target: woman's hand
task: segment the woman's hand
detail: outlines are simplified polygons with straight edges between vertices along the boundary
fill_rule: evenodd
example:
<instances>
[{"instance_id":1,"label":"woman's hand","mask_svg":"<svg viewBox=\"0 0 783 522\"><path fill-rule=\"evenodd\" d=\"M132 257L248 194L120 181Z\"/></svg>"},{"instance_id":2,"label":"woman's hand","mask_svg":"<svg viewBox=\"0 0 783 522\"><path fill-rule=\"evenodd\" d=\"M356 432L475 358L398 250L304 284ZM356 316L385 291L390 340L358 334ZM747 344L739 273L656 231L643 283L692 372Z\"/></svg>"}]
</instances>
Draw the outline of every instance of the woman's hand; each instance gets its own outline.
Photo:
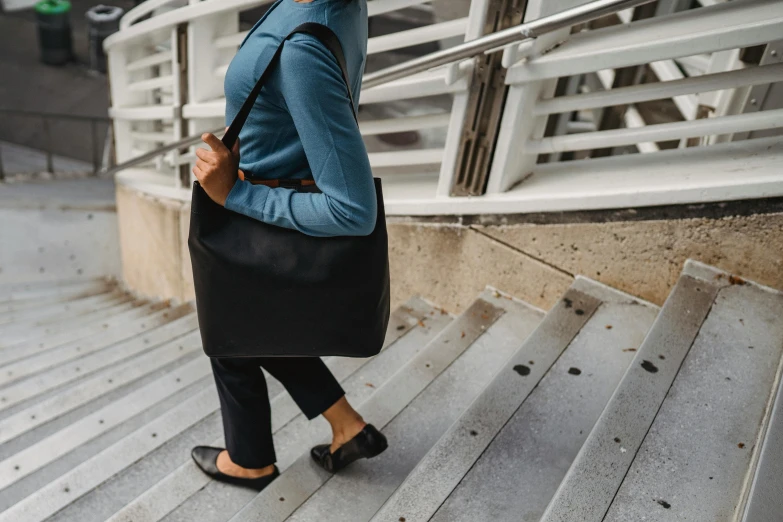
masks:
<instances>
[{"instance_id":1,"label":"woman's hand","mask_svg":"<svg viewBox=\"0 0 783 522\"><path fill-rule=\"evenodd\" d=\"M238 168L240 156L239 151L239 139L237 139L232 150L228 150L221 140L211 133L205 133L200 137L213 150L207 150L203 148L196 148L197 161L192 171L207 194L211 199L224 207L226 200L238 177Z\"/></svg>"}]
</instances>

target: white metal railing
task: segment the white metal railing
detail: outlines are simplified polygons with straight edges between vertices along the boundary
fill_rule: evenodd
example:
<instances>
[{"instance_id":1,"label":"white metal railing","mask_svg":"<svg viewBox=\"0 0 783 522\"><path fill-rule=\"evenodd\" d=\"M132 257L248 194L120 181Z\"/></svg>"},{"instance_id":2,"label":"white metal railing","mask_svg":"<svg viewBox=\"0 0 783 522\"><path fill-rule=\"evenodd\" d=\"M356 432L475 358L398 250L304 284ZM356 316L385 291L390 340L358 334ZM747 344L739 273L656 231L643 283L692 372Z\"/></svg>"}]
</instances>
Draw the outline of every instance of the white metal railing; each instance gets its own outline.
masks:
<instances>
[{"instance_id":1,"label":"white metal railing","mask_svg":"<svg viewBox=\"0 0 783 522\"><path fill-rule=\"evenodd\" d=\"M688 10L683 0L659 0L657 18L632 22L630 9L650 0L602 0L588 3L583 0L529 1L524 25L480 38L488 0L474 0L469 17L371 38L367 46L370 56L463 35L466 43L365 76L360 105L402 103L424 109L361 122L361 132L369 141L381 134L410 131L445 133L445 143L419 150L381 150L370 154L372 168L387 179L387 212L407 214L531 211L571 209L581 179L562 154L601 148L632 146L670 163L671 151L661 151L657 143L679 139L682 148L698 138L705 144L746 138L758 130L778 128L783 120L779 111L748 112L753 91L783 80L777 53L758 66L745 66L739 59L739 48L773 42L783 26L782 3L771 0L703 1L704 7ZM145 11L131 10L125 28L105 41L109 62L118 164L137 157L154 163L151 168L131 175L173 189L167 193L181 198L178 167L194 161L194 151L180 152L191 136L222 128L224 120L223 80L227 66L247 32L239 30L239 13L270 0L191 0L190 5L171 10L152 9L172 5L169 1L159 0ZM456 159L466 115L473 59L479 53L502 52L509 91L485 197L448 198L456 168ZM578 208L660 203L660 194L648 200L634 194L660 189L640 182L617 197L602 194ZM636 105L658 100L672 100L683 121L648 126ZM615 68L647 64L660 81L611 89ZM367 0L370 17L429 5L428 0ZM614 105L628 105L622 130L596 128L602 111ZM616 12L622 24L572 34L572 26ZM423 97L449 95L453 98L452 111L434 110ZM783 190L783 180L772 177L761 181L766 195ZM726 196L707 187L695 200ZM553 96L559 79L569 80L563 96ZM558 169L570 172L567 188L558 184ZM549 118L558 118L553 135L543 136ZM179 33L187 32L187 50L178 53ZM539 164L540 154L549 154L549 164ZM155 17L135 22L154 11Z\"/></svg>"},{"instance_id":2,"label":"white metal railing","mask_svg":"<svg viewBox=\"0 0 783 522\"><path fill-rule=\"evenodd\" d=\"M779 109L744 114L713 101L704 117L696 118L697 106L704 104L705 93L717 93L728 98L740 96L743 88L783 81L783 67L777 59L761 65L736 69L736 61L712 68L708 66L728 54L738 55L738 49L768 44L780 37L783 24L783 3L770 0L747 0L728 3L711 2L710 6L562 37L557 48L533 48L522 58L517 52L509 64L506 80L510 88L501 131L488 185L489 194L505 193L513 187L521 193L539 170L546 170L548 176L555 176L558 166L550 164L544 169L538 163L540 154L556 154L635 145L642 151L658 152L657 143L680 140L681 147L687 144L686 138L703 138L704 143L717 142L716 137L783 127L783 112ZM626 111L626 128L543 137L547 118L559 115L569 118L580 112L595 119L595 113L610 107L671 99L683 114L683 121L650 125L630 125ZM554 85L562 77L600 75L617 68L647 64L660 77L658 82L611 89L611 76L597 89L588 81L584 82L582 92L554 97ZM682 61L707 65L699 76L661 74L661 64L673 64ZM625 158L628 170L633 169L633 158ZM563 168L570 171L571 166L561 162Z\"/></svg>"}]
</instances>

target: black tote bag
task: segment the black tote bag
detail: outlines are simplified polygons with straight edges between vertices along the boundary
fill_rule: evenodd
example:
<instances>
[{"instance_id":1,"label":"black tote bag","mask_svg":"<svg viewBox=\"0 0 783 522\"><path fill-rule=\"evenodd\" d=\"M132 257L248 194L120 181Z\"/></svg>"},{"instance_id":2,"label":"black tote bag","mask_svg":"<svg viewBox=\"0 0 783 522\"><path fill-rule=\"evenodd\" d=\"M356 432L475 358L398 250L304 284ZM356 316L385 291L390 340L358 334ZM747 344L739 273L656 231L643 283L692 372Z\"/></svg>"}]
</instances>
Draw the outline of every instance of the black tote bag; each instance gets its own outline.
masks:
<instances>
[{"instance_id":1,"label":"black tote bag","mask_svg":"<svg viewBox=\"0 0 783 522\"><path fill-rule=\"evenodd\" d=\"M375 230L368 236L313 237L295 230L268 224L229 210L211 200L198 182L194 182L188 244L193 270L197 312L204 352L211 357L297 356L327 356L370 357L382 349L390 314L388 242L380 178L374 178L378 211ZM347 89L346 103L353 103L344 55L337 37L328 27L307 22L290 33L305 32L319 38L339 62ZM231 149L258 95L271 67L271 61L221 140ZM306 187L300 190L317 191L317 186ZM274 57L279 57L282 42Z\"/></svg>"}]
</instances>

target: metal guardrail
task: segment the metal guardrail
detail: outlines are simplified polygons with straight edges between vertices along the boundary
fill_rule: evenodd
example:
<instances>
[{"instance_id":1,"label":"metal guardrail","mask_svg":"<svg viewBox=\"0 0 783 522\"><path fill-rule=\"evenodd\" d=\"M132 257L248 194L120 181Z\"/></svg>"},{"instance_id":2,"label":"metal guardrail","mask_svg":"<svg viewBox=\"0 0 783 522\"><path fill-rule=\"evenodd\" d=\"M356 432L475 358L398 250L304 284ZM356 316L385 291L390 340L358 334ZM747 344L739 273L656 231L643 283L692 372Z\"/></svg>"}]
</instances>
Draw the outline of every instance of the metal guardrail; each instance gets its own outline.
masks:
<instances>
[{"instance_id":1,"label":"metal guardrail","mask_svg":"<svg viewBox=\"0 0 783 522\"><path fill-rule=\"evenodd\" d=\"M363 89L370 88L444 65L483 54L502 50L505 46L535 38L554 31L594 20L598 18L640 5L652 2L654 0L598 0L528 22L469 41L462 44L399 64L367 75L362 82Z\"/></svg>"},{"instance_id":2,"label":"metal guardrail","mask_svg":"<svg viewBox=\"0 0 783 522\"><path fill-rule=\"evenodd\" d=\"M54 173L53 156L50 125L49 124L51 120L76 121L90 122L93 170L93 174L98 174L101 170L100 165L101 161L97 125L100 123L111 125L112 120L108 117L91 116L60 113L0 108L0 114L4 115L34 118L40 118L42 121L42 126L44 134L44 146L43 150L46 156L46 160L47 172ZM4 179L5 175L1 154L0 157L0 180Z\"/></svg>"},{"instance_id":3,"label":"metal guardrail","mask_svg":"<svg viewBox=\"0 0 783 522\"><path fill-rule=\"evenodd\" d=\"M588 22L607 15L654 1L655 0L597 0L592 2L472 40L456 46L421 57L366 75L363 81L363 89L371 88L438 67L487 53L502 51L508 45L536 38L542 35L578 24ZM117 165L103 172L110 174L138 165L177 148L190 146L201 141L201 134L184 138ZM225 131L224 126L212 132L217 135Z\"/></svg>"}]
</instances>

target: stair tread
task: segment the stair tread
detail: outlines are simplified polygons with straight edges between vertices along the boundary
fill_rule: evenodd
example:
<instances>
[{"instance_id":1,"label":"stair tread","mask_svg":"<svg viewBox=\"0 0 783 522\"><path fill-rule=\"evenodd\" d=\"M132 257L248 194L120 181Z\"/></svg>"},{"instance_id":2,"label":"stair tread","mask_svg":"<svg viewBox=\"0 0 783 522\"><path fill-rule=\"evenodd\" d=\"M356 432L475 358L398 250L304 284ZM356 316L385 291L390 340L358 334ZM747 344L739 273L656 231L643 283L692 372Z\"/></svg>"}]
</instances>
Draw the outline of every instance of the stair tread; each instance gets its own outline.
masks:
<instances>
[{"instance_id":1,"label":"stair tread","mask_svg":"<svg viewBox=\"0 0 783 522\"><path fill-rule=\"evenodd\" d=\"M47 393L58 392L62 386L79 381L122 361L132 358L163 342L198 327L196 313L188 313L182 317L158 326L154 326L139 335L128 338L74 360L61 364L11 384L0 389L0 416L4 410L12 410L37 399L44 400Z\"/></svg>"},{"instance_id":2,"label":"stair tread","mask_svg":"<svg viewBox=\"0 0 783 522\"><path fill-rule=\"evenodd\" d=\"M58 286L50 287L46 286L37 288L14 290L3 295L0 295L0 305L7 305L45 302L48 300L64 300L76 295L101 289L111 287L113 283L103 280L91 280L82 282L76 282L62 286Z\"/></svg>"},{"instance_id":3,"label":"stair tread","mask_svg":"<svg viewBox=\"0 0 783 522\"><path fill-rule=\"evenodd\" d=\"M70 313L78 312L79 310L90 309L94 306L98 307L106 303L114 300L121 296L125 296L125 293L116 289L105 288L91 295L63 303L56 303L29 308L14 312L0 312L0 328L5 328L17 323L27 323L36 321L42 324L50 320L55 320Z\"/></svg>"},{"instance_id":4,"label":"stair tread","mask_svg":"<svg viewBox=\"0 0 783 522\"><path fill-rule=\"evenodd\" d=\"M703 338L699 332L711 321L710 317L723 292L740 280L699 263L688 262L680 278L629 368L584 444L541 518L542 522L570 520L574 517L588 522L604 520L639 451L658 419L660 409L670 392L672 384L689 378L677 376L685 361L692 359L691 351ZM726 327L730 330L743 325L736 320ZM667 510L661 505L648 505L647 510L660 508L662 513ZM683 434L690 432L684 428L681 417L679 427ZM752 284L753 291L768 292ZM653 501L652 497L646 496L638 500ZM767 395L770 391L771 383L767 383ZM669 500L655 497L664 502Z\"/></svg>"},{"instance_id":5,"label":"stair tread","mask_svg":"<svg viewBox=\"0 0 783 522\"><path fill-rule=\"evenodd\" d=\"M192 330L182 336L167 342L139 356L110 367L108 371L98 373L84 379L63 392L49 397L28 407L0 420L0 445L72 410L89 403L95 399L113 390L121 387L154 371L159 368L201 348L200 335L197 330Z\"/></svg>"},{"instance_id":6,"label":"stair tread","mask_svg":"<svg viewBox=\"0 0 783 522\"><path fill-rule=\"evenodd\" d=\"M540 522L568 520L572 516L584 521L598 521L602 519L629 466L673 380L678 369L710 308L712 301L717 293L717 285L683 274L666 301L647 336L637 352L635 358L578 454L544 513ZM658 362L661 354L668 362L655 374L645 371L641 364L645 360ZM626 451L621 451L613 440L618 437Z\"/></svg>"},{"instance_id":7,"label":"stair tread","mask_svg":"<svg viewBox=\"0 0 783 522\"><path fill-rule=\"evenodd\" d=\"M20 325L3 330L3 341L0 347L0 354L16 352L23 352L28 355L36 349L40 351L74 340L88 336L100 327L99 323L117 324L149 313L162 304L158 303L154 304L143 301L137 301L127 296L116 301L107 303L103 309L93 311L73 317L63 317L61 321L37 326Z\"/></svg>"},{"instance_id":8,"label":"stair tread","mask_svg":"<svg viewBox=\"0 0 783 522\"><path fill-rule=\"evenodd\" d=\"M655 317L658 309L588 280L578 280L469 408L439 441L372 520L376 522L405 520L475 521L487 517L500 520L536 519L543 511L559 483L633 357L625 348L639 346Z\"/></svg>"},{"instance_id":9,"label":"stair tread","mask_svg":"<svg viewBox=\"0 0 783 522\"><path fill-rule=\"evenodd\" d=\"M40 372L80 358L126 340L140 337L145 333L189 313L191 308L188 304L173 309L155 305L150 305L136 311L125 312L113 319L90 327L91 334L62 344L59 337L55 341L43 343L47 349L51 345L55 346L42 352L36 348L30 356L14 359L0 367L0 393L2 393L2 388L19 380L31 377ZM14 350L8 357L20 354ZM0 355L5 355L11 350L4 350Z\"/></svg>"},{"instance_id":10,"label":"stair tread","mask_svg":"<svg viewBox=\"0 0 783 522\"><path fill-rule=\"evenodd\" d=\"M358 408L366 420L382 430L389 440L389 449L371 461L358 461L338 475L332 475L314 466L308 453L301 455L279 478L257 496L231 520L237 522L254 519L262 512L267 521L298 520L368 520L386 500L423 455L451 424L491 378L500 366L540 321L543 312L502 296L495 297L493 291L486 291L477 300L422 351Z\"/></svg>"},{"instance_id":11,"label":"stair tread","mask_svg":"<svg viewBox=\"0 0 783 522\"><path fill-rule=\"evenodd\" d=\"M356 522L514 520L617 522L653 517L659 521L741 519L759 484L781 459L764 458L780 439L772 406L783 402L778 396L783 358L783 294L695 262L689 262L662 309L580 276L548 314L489 287L457 318L416 296L393 312L382 353L370 359L323 358L360 414L386 434L390 448L373 460L359 461L337 474L326 473L311 462L309 447L330 440L331 432L323 418L308 422L279 382L267 374L280 477L259 494L210 480L191 462L188 449L196 444L223 445L220 409L208 359L201 353L197 317L191 304L149 303L133 307L132 297L105 279L0 286L0 363L0 521L108 522L241 522L262 519L266 522Z\"/></svg>"},{"instance_id":12,"label":"stair tread","mask_svg":"<svg viewBox=\"0 0 783 522\"><path fill-rule=\"evenodd\" d=\"M0 298L5 295L16 292L23 291L43 289L53 289L71 286L77 284L81 284L99 282L107 282L107 279L102 277L94 277L92 278L80 278L39 281L17 282L4 283L0 284Z\"/></svg>"},{"instance_id":13,"label":"stair tread","mask_svg":"<svg viewBox=\"0 0 783 522\"><path fill-rule=\"evenodd\" d=\"M34 298L12 300L8 301L0 301L0 314L5 314L24 311L48 305L59 304L63 304L101 293L111 291L113 286L103 283L96 283L85 289L78 288L68 291L64 291L56 295L42 296Z\"/></svg>"},{"instance_id":14,"label":"stair tread","mask_svg":"<svg viewBox=\"0 0 783 522\"><path fill-rule=\"evenodd\" d=\"M783 335L783 295L769 293L751 285L740 284L722 287L701 329L604 519L613 522L638 519L644 514L655 513L656 521L691 520L730 520L742 500L751 459L763 434L764 419L779 370Z\"/></svg>"}]
</instances>

